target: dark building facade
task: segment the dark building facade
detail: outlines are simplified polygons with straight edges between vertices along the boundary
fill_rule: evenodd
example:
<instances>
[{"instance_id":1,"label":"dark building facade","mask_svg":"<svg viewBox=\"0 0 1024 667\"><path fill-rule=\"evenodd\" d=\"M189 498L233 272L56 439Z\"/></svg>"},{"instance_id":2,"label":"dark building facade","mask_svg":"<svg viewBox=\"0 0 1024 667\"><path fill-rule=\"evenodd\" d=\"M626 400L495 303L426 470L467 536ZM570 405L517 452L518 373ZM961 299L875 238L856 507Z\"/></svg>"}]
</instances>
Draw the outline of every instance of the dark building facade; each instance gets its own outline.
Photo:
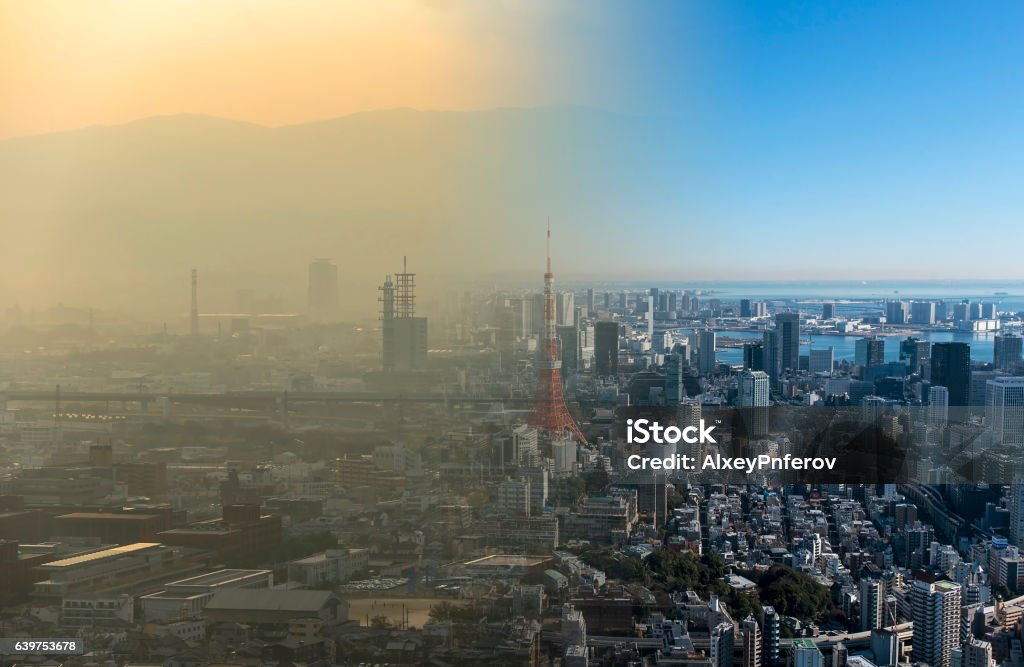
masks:
<instances>
[{"instance_id":1,"label":"dark building facade","mask_svg":"<svg viewBox=\"0 0 1024 667\"><path fill-rule=\"evenodd\" d=\"M748 343L743 345L743 368L753 371L766 371L765 364L764 343Z\"/></svg>"},{"instance_id":2,"label":"dark building facade","mask_svg":"<svg viewBox=\"0 0 1024 667\"><path fill-rule=\"evenodd\" d=\"M776 327L776 344L778 349L776 362L780 373L789 370L799 370L800 318L799 313L779 313L775 315Z\"/></svg>"},{"instance_id":3,"label":"dark building facade","mask_svg":"<svg viewBox=\"0 0 1024 667\"><path fill-rule=\"evenodd\" d=\"M950 342L932 344L930 365L932 386L946 386L949 396L949 405L962 407L969 405L970 371L970 347L967 343Z\"/></svg>"},{"instance_id":4,"label":"dark building facade","mask_svg":"<svg viewBox=\"0 0 1024 667\"><path fill-rule=\"evenodd\" d=\"M618 344L619 328L618 323L611 321L599 321L594 324L595 336L595 348L594 371L595 376L612 375L618 373Z\"/></svg>"}]
</instances>

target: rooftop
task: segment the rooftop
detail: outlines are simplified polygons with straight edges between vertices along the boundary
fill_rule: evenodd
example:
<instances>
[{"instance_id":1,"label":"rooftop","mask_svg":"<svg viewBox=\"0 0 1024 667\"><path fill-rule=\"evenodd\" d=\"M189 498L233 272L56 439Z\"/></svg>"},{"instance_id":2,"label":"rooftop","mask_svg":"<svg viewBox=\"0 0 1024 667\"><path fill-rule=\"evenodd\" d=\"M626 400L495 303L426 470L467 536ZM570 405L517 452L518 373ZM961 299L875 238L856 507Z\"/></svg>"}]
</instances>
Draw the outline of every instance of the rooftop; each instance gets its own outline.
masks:
<instances>
[{"instance_id":1,"label":"rooftop","mask_svg":"<svg viewBox=\"0 0 1024 667\"><path fill-rule=\"evenodd\" d=\"M117 513L86 512L62 515L55 518L59 520L100 520L123 521L143 521L152 519L158 515L131 512Z\"/></svg>"},{"instance_id":2,"label":"rooftop","mask_svg":"<svg viewBox=\"0 0 1024 667\"><path fill-rule=\"evenodd\" d=\"M207 606L207 610L230 609L246 609L264 611L315 612L323 608L334 595L332 591L305 590L253 589L228 588L219 590Z\"/></svg>"},{"instance_id":3,"label":"rooftop","mask_svg":"<svg viewBox=\"0 0 1024 667\"><path fill-rule=\"evenodd\" d=\"M271 570L247 569L222 569L211 572L176 581L167 583L167 587L175 587L200 586L204 587L213 586L217 586L248 577L258 575L266 575L270 574Z\"/></svg>"},{"instance_id":4,"label":"rooftop","mask_svg":"<svg viewBox=\"0 0 1024 667\"><path fill-rule=\"evenodd\" d=\"M793 647L798 648L810 649L819 650L816 644L812 639L802 638L794 639L792 643Z\"/></svg>"},{"instance_id":5,"label":"rooftop","mask_svg":"<svg viewBox=\"0 0 1024 667\"><path fill-rule=\"evenodd\" d=\"M505 566L534 567L543 563L549 560L549 558L541 556L513 555L505 554L495 554L463 563L467 566L485 566L498 567Z\"/></svg>"},{"instance_id":6,"label":"rooftop","mask_svg":"<svg viewBox=\"0 0 1024 667\"><path fill-rule=\"evenodd\" d=\"M99 560L110 559L163 547L161 543L136 543L133 544L115 547L99 551L50 562L41 566L48 569L72 567Z\"/></svg>"}]
</instances>

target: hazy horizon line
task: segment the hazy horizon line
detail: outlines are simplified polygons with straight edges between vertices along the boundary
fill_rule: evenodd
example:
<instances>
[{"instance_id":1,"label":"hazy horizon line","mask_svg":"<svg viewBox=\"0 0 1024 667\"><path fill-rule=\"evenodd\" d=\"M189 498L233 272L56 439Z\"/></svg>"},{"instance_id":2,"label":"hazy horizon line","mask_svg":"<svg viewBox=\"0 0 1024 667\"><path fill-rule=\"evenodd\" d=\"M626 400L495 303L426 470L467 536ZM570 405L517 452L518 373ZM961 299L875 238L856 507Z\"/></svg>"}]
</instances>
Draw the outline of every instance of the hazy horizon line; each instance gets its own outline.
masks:
<instances>
[{"instance_id":1,"label":"hazy horizon line","mask_svg":"<svg viewBox=\"0 0 1024 667\"><path fill-rule=\"evenodd\" d=\"M144 122L166 119L187 118L210 119L265 130L274 130L320 124L371 114L382 113L403 112L466 115L510 111L579 110L604 113L622 118L638 117L653 118L659 114L645 114L625 113L608 108L592 105L569 103L529 106L514 106L510 105L492 106L470 109L421 108L409 106L383 107L350 112L338 115L313 118L297 122L278 125L270 125L235 117L202 112L185 111L141 116L127 120L104 123L96 123L52 131L0 136L0 143L13 140L53 136L98 129L118 128Z\"/></svg>"}]
</instances>

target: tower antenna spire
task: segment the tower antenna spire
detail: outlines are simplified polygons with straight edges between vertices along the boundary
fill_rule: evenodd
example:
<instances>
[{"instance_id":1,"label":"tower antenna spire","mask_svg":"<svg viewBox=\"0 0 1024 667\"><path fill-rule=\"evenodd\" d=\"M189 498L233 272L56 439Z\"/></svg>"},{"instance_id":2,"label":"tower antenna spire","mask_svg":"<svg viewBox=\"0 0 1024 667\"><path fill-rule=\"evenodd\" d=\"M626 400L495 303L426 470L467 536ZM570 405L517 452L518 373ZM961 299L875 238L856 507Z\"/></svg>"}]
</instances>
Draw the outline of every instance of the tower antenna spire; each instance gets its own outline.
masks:
<instances>
[{"instance_id":1,"label":"tower antenna spire","mask_svg":"<svg viewBox=\"0 0 1024 667\"><path fill-rule=\"evenodd\" d=\"M546 247L547 269L547 273L552 273L551 264L550 242L551 238L551 234L550 215L547 220L547 232Z\"/></svg>"}]
</instances>

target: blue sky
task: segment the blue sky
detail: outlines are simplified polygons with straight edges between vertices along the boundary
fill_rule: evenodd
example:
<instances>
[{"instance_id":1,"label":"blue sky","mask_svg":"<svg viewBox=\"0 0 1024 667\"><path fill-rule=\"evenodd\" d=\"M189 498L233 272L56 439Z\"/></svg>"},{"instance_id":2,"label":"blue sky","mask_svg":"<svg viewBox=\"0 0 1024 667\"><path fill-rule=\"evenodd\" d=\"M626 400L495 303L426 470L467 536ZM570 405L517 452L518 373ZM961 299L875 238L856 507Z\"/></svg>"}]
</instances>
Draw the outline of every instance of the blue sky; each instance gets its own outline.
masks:
<instances>
[{"instance_id":1,"label":"blue sky","mask_svg":"<svg viewBox=\"0 0 1024 667\"><path fill-rule=\"evenodd\" d=\"M1023 277L1024 175L1024 2L907 2L668 2L619 4L619 41L604 47L605 87L593 90L596 103L624 111L673 119L681 131L666 138L663 168L697 175L659 205L643 206L650 231L664 235L699 236L701 249L686 259L692 276L721 277L723 261L735 267L731 277L856 278ZM677 249L664 245L624 256L633 267L643 260L649 273L672 272L678 264Z\"/></svg>"}]
</instances>

